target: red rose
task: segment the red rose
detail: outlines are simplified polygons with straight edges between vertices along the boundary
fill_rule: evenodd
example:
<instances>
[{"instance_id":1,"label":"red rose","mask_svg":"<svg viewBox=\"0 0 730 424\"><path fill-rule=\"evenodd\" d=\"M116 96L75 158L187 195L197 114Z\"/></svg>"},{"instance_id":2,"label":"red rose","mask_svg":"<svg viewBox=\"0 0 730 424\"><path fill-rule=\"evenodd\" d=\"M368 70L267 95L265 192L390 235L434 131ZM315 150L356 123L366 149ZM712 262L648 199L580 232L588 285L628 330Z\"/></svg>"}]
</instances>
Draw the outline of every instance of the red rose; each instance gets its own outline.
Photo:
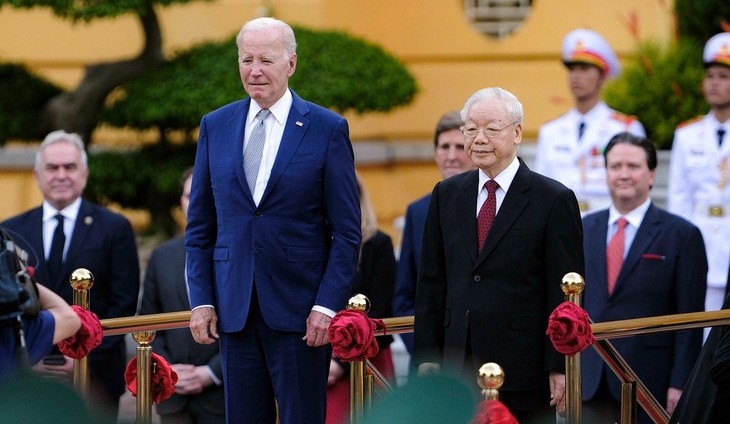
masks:
<instances>
[{"instance_id":1,"label":"red rose","mask_svg":"<svg viewBox=\"0 0 730 424\"><path fill-rule=\"evenodd\" d=\"M59 350L65 355L75 359L80 359L88 355L88 353L102 343L103 335L103 330L99 319L96 314L77 305L71 306L79 317L81 321L81 326L76 334L57 343Z\"/></svg>"},{"instance_id":2,"label":"red rose","mask_svg":"<svg viewBox=\"0 0 730 424\"><path fill-rule=\"evenodd\" d=\"M384 328L383 320L375 320L368 318L364 312L355 310L345 310L336 314L332 320L328 329L328 337L333 349L333 354L341 360L348 361L363 361L376 355L379 349L375 337L375 330L379 328Z\"/></svg>"},{"instance_id":3,"label":"red rose","mask_svg":"<svg viewBox=\"0 0 730 424\"><path fill-rule=\"evenodd\" d=\"M550 316L546 334L549 336L556 350L565 355L572 355L580 352L589 346L593 344L596 340L592 332L589 316L584 309L571 302L565 301L556 308Z\"/></svg>"},{"instance_id":4,"label":"red rose","mask_svg":"<svg viewBox=\"0 0 730 424\"><path fill-rule=\"evenodd\" d=\"M175 385L178 380L178 376L167 361L161 356L153 352L151 355L152 370L150 380L150 387L153 402L157 404L171 397L175 390ZM137 358L135 357L130 360L125 371L125 379L128 388L133 396L137 397Z\"/></svg>"},{"instance_id":5,"label":"red rose","mask_svg":"<svg viewBox=\"0 0 730 424\"><path fill-rule=\"evenodd\" d=\"M480 405L473 424L518 424L517 420L503 403L498 400L484 400Z\"/></svg>"}]
</instances>

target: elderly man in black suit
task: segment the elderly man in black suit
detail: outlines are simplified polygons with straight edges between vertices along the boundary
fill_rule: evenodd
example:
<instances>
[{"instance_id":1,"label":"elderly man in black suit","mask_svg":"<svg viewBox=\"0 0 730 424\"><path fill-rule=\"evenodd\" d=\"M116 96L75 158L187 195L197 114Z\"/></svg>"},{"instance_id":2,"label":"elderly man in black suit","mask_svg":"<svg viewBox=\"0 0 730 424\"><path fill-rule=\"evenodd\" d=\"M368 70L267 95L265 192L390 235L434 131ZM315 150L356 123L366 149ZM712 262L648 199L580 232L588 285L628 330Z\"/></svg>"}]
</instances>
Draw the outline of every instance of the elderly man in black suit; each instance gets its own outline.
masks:
<instances>
[{"instance_id":1,"label":"elderly man in black suit","mask_svg":"<svg viewBox=\"0 0 730 424\"><path fill-rule=\"evenodd\" d=\"M218 344L199 344L195 342L188 328L159 331L152 344L154 350L167 359L178 374L178 379L173 396L156 406L162 424L195 423L225 423L225 413L222 369ZM179 236L160 245L153 250L145 272L143 293L140 310L140 314L148 314L190 310L185 273L185 236ZM181 181L182 192L180 202L183 214L187 216L192 177L192 168L188 168L183 174Z\"/></svg>"},{"instance_id":2,"label":"elderly man in black suit","mask_svg":"<svg viewBox=\"0 0 730 424\"><path fill-rule=\"evenodd\" d=\"M554 350L545 334L549 315L564 298L559 285L567 272L583 273L584 267L580 213L574 193L561 184L531 171L516 155L522 138L523 107L515 96L502 88L485 88L474 93L467 101L462 111L467 153L478 168L439 182L434 188L425 228L416 299L415 332L415 358L420 374L443 368L473 378L483 362L497 362L504 368L506 379L499 396L522 423L540 422L554 413L548 405L557 405L559 414L564 412L564 357Z\"/></svg>"},{"instance_id":3,"label":"elderly man in black suit","mask_svg":"<svg viewBox=\"0 0 730 424\"><path fill-rule=\"evenodd\" d=\"M134 315L138 299L140 274L135 236L129 222L126 218L103 207L86 201L81 197L89 175L86 152L80 136L60 130L49 133L42 143L36 156L34 174L44 198L42 205L12 218L0 224L20 236L15 239L22 248L34 253L39 262L33 263L37 280L59 295L68 303L73 302L73 291L69 283L70 274L77 268L87 268L94 275L94 284L90 292L90 309L102 319ZM116 416L119 398L125 389L124 374L126 363L124 337L120 336L108 336L90 355L91 405L103 407L106 412ZM36 365L35 369L47 374L71 377L72 359L57 356L60 363L46 361Z\"/></svg>"}]
</instances>

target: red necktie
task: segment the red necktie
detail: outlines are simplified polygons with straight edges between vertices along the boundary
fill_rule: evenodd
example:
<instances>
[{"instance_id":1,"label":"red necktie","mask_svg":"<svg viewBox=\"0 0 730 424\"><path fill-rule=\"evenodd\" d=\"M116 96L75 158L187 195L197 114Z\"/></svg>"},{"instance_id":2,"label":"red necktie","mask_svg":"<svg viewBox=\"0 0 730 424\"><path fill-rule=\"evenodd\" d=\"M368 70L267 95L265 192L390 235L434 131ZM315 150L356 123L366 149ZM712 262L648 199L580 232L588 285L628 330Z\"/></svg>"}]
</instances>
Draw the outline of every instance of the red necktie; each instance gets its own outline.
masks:
<instances>
[{"instance_id":1,"label":"red necktie","mask_svg":"<svg viewBox=\"0 0 730 424\"><path fill-rule=\"evenodd\" d=\"M625 241L625 228L627 224L627 220L622 217L617 220L618 229L609 242L607 247L606 254L607 274L608 294L610 295L613 291L617 277L621 269L623 262L623 257Z\"/></svg>"},{"instance_id":2,"label":"red necktie","mask_svg":"<svg viewBox=\"0 0 730 424\"><path fill-rule=\"evenodd\" d=\"M478 250L480 254L484 244L495 217L496 213L496 197L495 193L499 186L497 182L493 180L489 180L484 184L487 190L488 196L480 210L477 218L478 240Z\"/></svg>"}]
</instances>

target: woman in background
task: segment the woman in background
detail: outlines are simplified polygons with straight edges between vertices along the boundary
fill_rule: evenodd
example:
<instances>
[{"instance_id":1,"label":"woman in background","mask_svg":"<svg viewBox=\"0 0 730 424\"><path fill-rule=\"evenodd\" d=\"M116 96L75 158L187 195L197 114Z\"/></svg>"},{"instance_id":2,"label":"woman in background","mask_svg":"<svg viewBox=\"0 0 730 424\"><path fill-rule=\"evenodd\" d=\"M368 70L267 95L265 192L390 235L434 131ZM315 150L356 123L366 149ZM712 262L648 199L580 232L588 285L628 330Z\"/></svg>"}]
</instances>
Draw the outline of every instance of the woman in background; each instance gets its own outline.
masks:
<instances>
[{"instance_id":1,"label":"woman in background","mask_svg":"<svg viewBox=\"0 0 730 424\"><path fill-rule=\"evenodd\" d=\"M392 317L392 299L394 290L396 262L391 237L379 230L376 215L360 177L358 176L358 186L362 217L362 243L360 251L357 274L351 288L350 296L361 294L367 296L371 304L371 308L367 315L371 318L383 318ZM333 355L330 365L328 383L326 424L349 424L349 362L339 362ZM379 348L378 354L369 360L390 383L394 380L394 369L390 346L393 340L392 336L378 336L377 340Z\"/></svg>"}]
</instances>

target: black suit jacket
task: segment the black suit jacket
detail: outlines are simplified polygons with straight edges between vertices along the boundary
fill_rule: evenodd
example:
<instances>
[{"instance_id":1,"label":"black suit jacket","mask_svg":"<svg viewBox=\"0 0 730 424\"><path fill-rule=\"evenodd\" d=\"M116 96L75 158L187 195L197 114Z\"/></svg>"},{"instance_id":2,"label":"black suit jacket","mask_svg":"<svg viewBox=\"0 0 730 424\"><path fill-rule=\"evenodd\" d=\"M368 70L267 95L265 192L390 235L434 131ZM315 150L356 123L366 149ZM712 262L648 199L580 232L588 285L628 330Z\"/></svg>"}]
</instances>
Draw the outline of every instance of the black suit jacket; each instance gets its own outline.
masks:
<instances>
[{"instance_id":1,"label":"black suit jacket","mask_svg":"<svg viewBox=\"0 0 730 424\"><path fill-rule=\"evenodd\" d=\"M183 235L163 243L153 250L145 272L143 293L140 310L141 315L167 312L186 311L190 309L184 273L185 267L185 241ZM184 363L198 366L206 364L221 382L223 377L218 343L208 345L195 343L188 327L157 332L152 344L154 351L167 359L171 364ZM209 409L222 414L224 410L224 394L221 386L206 387L202 394L184 396L176 394L158 405L157 409L160 414L172 413L182 410L192 398L198 398L209 405Z\"/></svg>"},{"instance_id":2,"label":"black suit jacket","mask_svg":"<svg viewBox=\"0 0 730 424\"><path fill-rule=\"evenodd\" d=\"M612 294L608 296L606 268L606 245L609 213L607 209L586 216L583 220L585 236L584 245L586 260L584 307L595 322L601 322L700 311L704 310L707 269L707 260L702 236L698 228L684 219L651 205L646 214L627 253ZM665 405L668 387L683 389L702 345L702 330L698 329L652 334L616 339L612 343L660 403ZM607 366L593 349L588 349L581 355L583 399L591 399L599 389L600 378ZM609 387L614 399L620 400L620 382L610 371Z\"/></svg>"},{"instance_id":3,"label":"black suit jacket","mask_svg":"<svg viewBox=\"0 0 730 424\"><path fill-rule=\"evenodd\" d=\"M90 291L90 309L102 319L135 315L140 283L140 273L135 236L128 220L121 215L112 212L101 206L82 200L63 268L63 275L60 280L50 278L44 255L42 235L42 206L6 220L1 225L22 236L17 243L31 253L30 264L35 266L36 280L61 296L68 303L73 303L73 290L69 283L70 274L78 268L86 268L93 274L94 283ZM103 384L109 395L117 397L125 391L124 372L126 365L124 336L106 336L101 345L91 352L89 359L92 384Z\"/></svg>"},{"instance_id":4,"label":"black suit jacket","mask_svg":"<svg viewBox=\"0 0 730 424\"><path fill-rule=\"evenodd\" d=\"M549 371L564 372L564 357L554 350L545 333L549 315L564 297L559 284L567 272L583 273L584 268L580 214L575 195L562 184L533 172L520 159L520 167L506 194L481 253L477 249L476 203L478 188L478 170L471 171L446 179L435 186L427 217L417 291L415 326L415 363L442 362L445 367L460 371L467 351L471 349L475 370L484 362L495 362L503 367L506 377L502 391L524 391L547 390Z\"/></svg>"}]
</instances>

